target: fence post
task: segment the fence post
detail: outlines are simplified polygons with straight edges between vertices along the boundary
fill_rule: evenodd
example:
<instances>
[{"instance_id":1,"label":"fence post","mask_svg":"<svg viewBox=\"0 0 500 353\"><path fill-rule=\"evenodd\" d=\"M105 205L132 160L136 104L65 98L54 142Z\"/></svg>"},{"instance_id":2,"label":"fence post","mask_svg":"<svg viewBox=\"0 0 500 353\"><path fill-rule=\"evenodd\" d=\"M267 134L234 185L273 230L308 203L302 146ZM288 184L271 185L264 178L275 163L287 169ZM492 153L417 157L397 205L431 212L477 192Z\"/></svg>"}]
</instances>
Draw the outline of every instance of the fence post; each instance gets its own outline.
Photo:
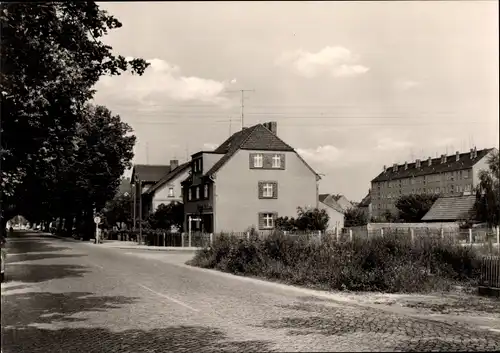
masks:
<instances>
[{"instance_id":1,"label":"fence post","mask_svg":"<svg viewBox=\"0 0 500 353\"><path fill-rule=\"evenodd\" d=\"M181 247L184 247L184 234L186 234L181 232L180 235L181 233Z\"/></svg>"},{"instance_id":2,"label":"fence post","mask_svg":"<svg viewBox=\"0 0 500 353\"><path fill-rule=\"evenodd\" d=\"M441 238L444 239L444 231L442 227L440 230L440 232Z\"/></svg>"},{"instance_id":3,"label":"fence post","mask_svg":"<svg viewBox=\"0 0 500 353\"><path fill-rule=\"evenodd\" d=\"M210 246L212 246L213 242L213 233L210 233Z\"/></svg>"},{"instance_id":4,"label":"fence post","mask_svg":"<svg viewBox=\"0 0 500 353\"><path fill-rule=\"evenodd\" d=\"M473 229L469 228L469 243L471 244L473 243L472 230Z\"/></svg>"},{"instance_id":5,"label":"fence post","mask_svg":"<svg viewBox=\"0 0 500 353\"><path fill-rule=\"evenodd\" d=\"M339 228L338 226L335 228L336 238L337 243L339 240Z\"/></svg>"},{"instance_id":6,"label":"fence post","mask_svg":"<svg viewBox=\"0 0 500 353\"><path fill-rule=\"evenodd\" d=\"M414 233L414 229L410 229L411 241L412 244L416 243L415 242Z\"/></svg>"},{"instance_id":7,"label":"fence post","mask_svg":"<svg viewBox=\"0 0 500 353\"><path fill-rule=\"evenodd\" d=\"M166 247L166 234L167 233L163 232L163 246Z\"/></svg>"},{"instance_id":8,"label":"fence post","mask_svg":"<svg viewBox=\"0 0 500 353\"><path fill-rule=\"evenodd\" d=\"M349 229L349 236L351 243L353 240L353 234L352 229Z\"/></svg>"},{"instance_id":9,"label":"fence post","mask_svg":"<svg viewBox=\"0 0 500 353\"><path fill-rule=\"evenodd\" d=\"M250 232L248 232L246 234L248 242L250 239Z\"/></svg>"},{"instance_id":10,"label":"fence post","mask_svg":"<svg viewBox=\"0 0 500 353\"><path fill-rule=\"evenodd\" d=\"M382 238L384 235L384 231L382 227L380 230L380 231Z\"/></svg>"},{"instance_id":11,"label":"fence post","mask_svg":"<svg viewBox=\"0 0 500 353\"><path fill-rule=\"evenodd\" d=\"M191 247L192 245L192 236L191 232L189 232L188 237L188 247Z\"/></svg>"},{"instance_id":12,"label":"fence post","mask_svg":"<svg viewBox=\"0 0 500 353\"><path fill-rule=\"evenodd\" d=\"M321 231L318 231L319 240L321 241L322 233Z\"/></svg>"}]
</instances>

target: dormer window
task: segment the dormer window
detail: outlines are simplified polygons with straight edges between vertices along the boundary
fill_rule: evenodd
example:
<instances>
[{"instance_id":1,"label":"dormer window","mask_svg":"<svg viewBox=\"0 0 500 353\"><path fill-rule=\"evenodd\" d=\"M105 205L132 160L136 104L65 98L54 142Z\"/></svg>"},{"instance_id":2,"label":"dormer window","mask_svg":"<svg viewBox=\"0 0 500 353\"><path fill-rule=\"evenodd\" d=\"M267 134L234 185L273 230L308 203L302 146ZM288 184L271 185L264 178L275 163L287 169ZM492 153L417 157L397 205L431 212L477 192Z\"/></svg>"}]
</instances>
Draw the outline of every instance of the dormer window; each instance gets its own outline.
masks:
<instances>
[{"instance_id":1,"label":"dormer window","mask_svg":"<svg viewBox=\"0 0 500 353\"><path fill-rule=\"evenodd\" d=\"M197 200L200 199L200 188L198 187L196 187L196 198Z\"/></svg>"},{"instance_id":2,"label":"dormer window","mask_svg":"<svg viewBox=\"0 0 500 353\"><path fill-rule=\"evenodd\" d=\"M204 187L204 198L207 199L208 197L209 192L209 188L208 184L205 184Z\"/></svg>"},{"instance_id":3,"label":"dormer window","mask_svg":"<svg viewBox=\"0 0 500 353\"><path fill-rule=\"evenodd\" d=\"M275 168L280 168L281 166L281 159L279 155L277 154L275 154L272 159L272 167Z\"/></svg>"},{"instance_id":4,"label":"dormer window","mask_svg":"<svg viewBox=\"0 0 500 353\"><path fill-rule=\"evenodd\" d=\"M262 154L256 154L254 157L254 163L253 163L255 168L262 168L263 166L263 158Z\"/></svg>"},{"instance_id":5,"label":"dormer window","mask_svg":"<svg viewBox=\"0 0 500 353\"><path fill-rule=\"evenodd\" d=\"M188 199L189 201L192 200L192 191L190 188L188 191Z\"/></svg>"}]
</instances>

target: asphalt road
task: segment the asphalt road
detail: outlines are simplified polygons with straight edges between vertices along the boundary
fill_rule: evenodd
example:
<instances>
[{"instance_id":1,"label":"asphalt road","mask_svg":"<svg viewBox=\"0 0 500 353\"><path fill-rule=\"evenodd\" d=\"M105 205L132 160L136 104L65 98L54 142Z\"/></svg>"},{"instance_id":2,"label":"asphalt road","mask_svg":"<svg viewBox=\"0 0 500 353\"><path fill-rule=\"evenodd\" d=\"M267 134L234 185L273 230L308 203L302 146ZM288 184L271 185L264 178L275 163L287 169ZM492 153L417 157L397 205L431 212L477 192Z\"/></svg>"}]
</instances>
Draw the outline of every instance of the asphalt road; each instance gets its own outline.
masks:
<instances>
[{"instance_id":1,"label":"asphalt road","mask_svg":"<svg viewBox=\"0 0 500 353\"><path fill-rule=\"evenodd\" d=\"M500 350L500 333L484 330L463 324L440 322L427 318L419 318L361 306L352 305L303 294L299 291L238 278L182 265L190 254L149 252L142 250L126 250L47 237L37 234L18 234L8 239L7 280L2 286L2 353L73 352L196 352L315 351L469 351Z\"/></svg>"}]
</instances>

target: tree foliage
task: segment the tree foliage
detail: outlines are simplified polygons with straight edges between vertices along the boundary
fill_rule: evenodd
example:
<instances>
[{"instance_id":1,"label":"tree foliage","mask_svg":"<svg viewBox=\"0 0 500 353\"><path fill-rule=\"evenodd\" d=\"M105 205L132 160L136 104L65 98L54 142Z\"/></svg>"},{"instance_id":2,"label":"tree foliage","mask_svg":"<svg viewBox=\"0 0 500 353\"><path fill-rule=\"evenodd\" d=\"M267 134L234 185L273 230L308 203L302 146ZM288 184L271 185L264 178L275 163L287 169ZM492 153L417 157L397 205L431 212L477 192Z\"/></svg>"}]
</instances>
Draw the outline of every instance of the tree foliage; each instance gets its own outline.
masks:
<instances>
[{"instance_id":1,"label":"tree foliage","mask_svg":"<svg viewBox=\"0 0 500 353\"><path fill-rule=\"evenodd\" d=\"M395 205L398 210L398 215L399 219L405 222L420 222L423 216L428 212L439 196L435 194L417 194L413 195L405 195L400 197L397 201Z\"/></svg>"},{"instance_id":2,"label":"tree foliage","mask_svg":"<svg viewBox=\"0 0 500 353\"><path fill-rule=\"evenodd\" d=\"M344 215L344 226L347 227L353 227L366 225L368 222L368 218L366 212L365 212L361 209L357 207L347 209Z\"/></svg>"},{"instance_id":3,"label":"tree foliage","mask_svg":"<svg viewBox=\"0 0 500 353\"><path fill-rule=\"evenodd\" d=\"M104 221L107 226L111 228L115 226L119 227L124 224L130 227L130 224L132 220L132 198L129 193L124 195L119 195L115 196L112 200L108 201L103 211Z\"/></svg>"},{"instance_id":4,"label":"tree foliage","mask_svg":"<svg viewBox=\"0 0 500 353\"><path fill-rule=\"evenodd\" d=\"M321 210L317 208L311 209L306 209L298 206L297 211L297 218L279 217L276 220L276 228L285 231L324 231L328 228L329 216L325 210Z\"/></svg>"},{"instance_id":5,"label":"tree foliage","mask_svg":"<svg viewBox=\"0 0 500 353\"><path fill-rule=\"evenodd\" d=\"M118 75L125 70L141 75L148 65L143 59L130 59L112 54L112 48L101 41L108 31L121 27L121 23L115 18L99 8L94 1L79 2L18 3L1 3L0 18L2 24L1 69L0 83L2 126L0 182L3 221L11 215L21 213L32 219L39 221L73 212L80 205L87 209L91 204L101 208L112 195L121 171L130 160L133 137L126 136L131 129L125 126L104 107L94 107L87 104L94 94L93 87L102 75ZM95 139L106 141L99 144ZM103 144L112 144L104 149Z\"/></svg>"},{"instance_id":6,"label":"tree foliage","mask_svg":"<svg viewBox=\"0 0 500 353\"><path fill-rule=\"evenodd\" d=\"M183 204L173 202L166 205L164 204L160 204L154 213L151 214L148 218L148 222L152 229L171 229L171 227L175 227L181 230L183 225L184 217L184 208Z\"/></svg>"},{"instance_id":7,"label":"tree foliage","mask_svg":"<svg viewBox=\"0 0 500 353\"><path fill-rule=\"evenodd\" d=\"M500 162L498 150L494 150L494 152L488 156L488 169L479 171L479 184L476 189L476 201L474 207L474 214L477 221L484 222L491 226L498 226L500 223Z\"/></svg>"}]
</instances>

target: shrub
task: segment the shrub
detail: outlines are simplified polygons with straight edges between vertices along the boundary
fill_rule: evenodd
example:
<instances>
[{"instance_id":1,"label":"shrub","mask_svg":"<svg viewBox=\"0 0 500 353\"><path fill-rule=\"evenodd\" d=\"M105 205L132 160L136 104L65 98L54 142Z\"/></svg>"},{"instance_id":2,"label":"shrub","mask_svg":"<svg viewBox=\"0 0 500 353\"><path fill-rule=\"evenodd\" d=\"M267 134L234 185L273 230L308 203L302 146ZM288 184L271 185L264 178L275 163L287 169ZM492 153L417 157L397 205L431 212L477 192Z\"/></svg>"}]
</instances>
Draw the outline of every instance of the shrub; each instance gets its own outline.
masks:
<instances>
[{"instance_id":1,"label":"shrub","mask_svg":"<svg viewBox=\"0 0 500 353\"><path fill-rule=\"evenodd\" d=\"M321 241L312 241L304 237L294 237L286 236L281 232L277 231L264 238L255 237L248 240L229 235L218 236L211 247L198 251L191 263L195 266L210 268L237 274L259 276L294 284L324 289L352 290L392 292L417 292L448 288L452 282L471 283L477 279L478 259L474 250L437 237L420 238L413 244L409 236L394 233L368 239L356 239L352 242L336 242L333 237L323 237Z\"/></svg>"}]
</instances>

